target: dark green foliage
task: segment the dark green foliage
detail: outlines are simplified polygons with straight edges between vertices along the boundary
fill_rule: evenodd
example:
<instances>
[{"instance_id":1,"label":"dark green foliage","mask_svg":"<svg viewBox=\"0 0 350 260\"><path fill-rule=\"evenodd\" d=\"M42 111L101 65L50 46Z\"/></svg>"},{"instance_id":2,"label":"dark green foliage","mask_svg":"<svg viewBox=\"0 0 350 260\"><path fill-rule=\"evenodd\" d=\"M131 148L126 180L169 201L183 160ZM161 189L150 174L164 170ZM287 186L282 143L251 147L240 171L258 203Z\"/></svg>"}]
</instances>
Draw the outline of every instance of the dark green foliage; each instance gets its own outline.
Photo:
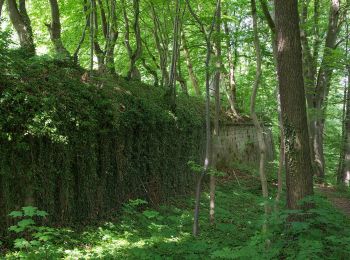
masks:
<instances>
[{"instance_id":1,"label":"dark green foliage","mask_svg":"<svg viewBox=\"0 0 350 260\"><path fill-rule=\"evenodd\" d=\"M28 60L18 59L8 71L8 77L1 83L0 102L0 196L1 205L0 215L3 222L0 229L4 229L6 225L4 217L7 213L23 205L32 204L51 213L48 219L57 223L78 223L83 224L94 219L107 217L129 199L139 197L154 203L166 200L170 196L185 193L192 189L194 178L186 162L190 160L199 161L202 151L202 129L201 104L198 100L187 97L180 97L176 113L165 110L160 91L151 90L149 86L136 82L127 82L121 79L105 78L86 79L83 70L65 61L58 61L43 57L35 57Z\"/></svg>"}]
</instances>

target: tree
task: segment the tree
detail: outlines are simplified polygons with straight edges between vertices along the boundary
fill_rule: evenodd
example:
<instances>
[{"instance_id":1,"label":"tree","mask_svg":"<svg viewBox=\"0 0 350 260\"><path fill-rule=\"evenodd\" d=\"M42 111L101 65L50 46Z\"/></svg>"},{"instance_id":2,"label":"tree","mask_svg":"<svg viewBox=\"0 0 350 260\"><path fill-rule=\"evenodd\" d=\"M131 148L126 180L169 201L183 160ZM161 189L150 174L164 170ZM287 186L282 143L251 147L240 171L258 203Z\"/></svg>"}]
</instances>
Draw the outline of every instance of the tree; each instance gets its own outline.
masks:
<instances>
[{"instance_id":1,"label":"tree","mask_svg":"<svg viewBox=\"0 0 350 260\"><path fill-rule=\"evenodd\" d=\"M329 1L329 6L328 24L325 37L323 56L319 58L322 35L320 33L320 0L314 0L313 31L313 36L314 40L311 47L310 40L308 36L307 26L308 18L308 7L310 1L303 0L302 5L301 22L302 28L301 35L301 39L303 50L303 55L304 75L306 87L306 95L309 112L309 127L311 142L314 169L317 177L322 182L325 176L324 140L324 128L326 117L327 102L334 65L331 62L334 50L337 48L337 38L340 31L341 22L339 24L340 12L340 0L335 0ZM321 62L318 69L318 60L321 59Z\"/></svg>"},{"instance_id":2,"label":"tree","mask_svg":"<svg viewBox=\"0 0 350 260\"><path fill-rule=\"evenodd\" d=\"M122 2L123 7L123 11L125 26L125 41L124 41L128 54L130 62L130 66L127 73L127 78L129 79L133 78L134 79L140 79L140 74L138 69L136 65L136 63L141 56L142 52L142 44L140 28L139 20L140 12L139 0L133 0L133 18L134 16L133 28L135 36L136 46L135 50L132 49L130 41L130 22L127 13L126 4L124 0Z\"/></svg>"},{"instance_id":3,"label":"tree","mask_svg":"<svg viewBox=\"0 0 350 260\"><path fill-rule=\"evenodd\" d=\"M69 57L70 55L66 48L65 48L61 38L61 30L60 13L58 4L57 0L49 0L50 4L51 11L51 15L52 19L51 20L51 24L46 24L47 27L49 31L51 40L54 46L56 54L59 56L64 57Z\"/></svg>"},{"instance_id":4,"label":"tree","mask_svg":"<svg viewBox=\"0 0 350 260\"><path fill-rule=\"evenodd\" d=\"M205 73L206 99L206 136L205 157L203 170L197 182L196 188L195 201L194 219L193 230L193 235L196 236L199 234L199 218L200 202L202 181L204 177L208 172L210 166L210 162L212 154L211 147L211 135L210 112L210 68L209 68L211 57L212 49L212 45L211 40L217 15L218 9L219 11L220 0L217 0L215 11L212 22L210 26L209 30L207 30L202 22L193 10L188 0L186 0L187 5L190 13L198 25L201 32L205 38L206 46Z\"/></svg>"},{"instance_id":5,"label":"tree","mask_svg":"<svg viewBox=\"0 0 350 260\"><path fill-rule=\"evenodd\" d=\"M20 43L21 48L30 56L35 55L35 47L33 37L33 33L30 20L26 9L25 0L19 0L19 4L18 6L16 0L7 0L8 10L11 21L18 35Z\"/></svg>"},{"instance_id":6,"label":"tree","mask_svg":"<svg viewBox=\"0 0 350 260\"><path fill-rule=\"evenodd\" d=\"M0 19L2 19L2 10L5 0L0 0Z\"/></svg>"},{"instance_id":7,"label":"tree","mask_svg":"<svg viewBox=\"0 0 350 260\"><path fill-rule=\"evenodd\" d=\"M177 64L179 55L179 50L180 18L180 8L181 8L179 0L175 0L175 15L173 23L173 37L172 52L172 56L169 75L169 83L167 87L166 96L168 103L169 104L172 111L175 111L176 103L176 80L178 72Z\"/></svg>"},{"instance_id":8,"label":"tree","mask_svg":"<svg viewBox=\"0 0 350 260\"><path fill-rule=\"evenodd\" d=\"M277 42L277 70L281 102L281 109L284 131L286 155L285 159L286 171L287 201L287 208L294 209L300 208L298 202L307 196L313 194L313 173L311 165L311 161L307 120L303 73L302 66L302 59L298 10L297 0L275 0L275 7Z\"/></svg>"},{"instance_id":9,"label":"tree","mask_svg":"<svg viewBox=\"0 0 350 260\"><path fill-rule=\"evenodd\" d=\"M347 78L344 89L343 119L342 138L340 157L338 173L337 180L339 184L345 184L346 186L350 186L350 72L349 55L348 57L349 49L349 39L347 36L345 47L345 74ZM347 19L346 28L346 35L349 36L349 23Z\"/></svg>"},{"instance_id":10,"label":"tree","mask_svg":"<svg viewBox=\"0 0 350 260\"><path fill-rule=\"evenodd\" d=\"M261 81L262 73L261 65L262 61L260 42L258 34L257 16L256 5L256 0L251 0L251 7L253 22L254 39L254 43L256 55L256 73L252 91L250 109L250 113L252 120L257 132L258 143L259 147L259 156L260 154L259 163L259 171L260 179L262 190L262 194L265 201L264 206L264 210L266 217L270 210L267 201L269 196L268 191L268 187L266 175L265 171L266 161L266 144L265 140L263 127L259 121L255 110L256 100L257 95L259 86ZM264 224L264 230L266 227Z\"/></svg>"}]
</instances>

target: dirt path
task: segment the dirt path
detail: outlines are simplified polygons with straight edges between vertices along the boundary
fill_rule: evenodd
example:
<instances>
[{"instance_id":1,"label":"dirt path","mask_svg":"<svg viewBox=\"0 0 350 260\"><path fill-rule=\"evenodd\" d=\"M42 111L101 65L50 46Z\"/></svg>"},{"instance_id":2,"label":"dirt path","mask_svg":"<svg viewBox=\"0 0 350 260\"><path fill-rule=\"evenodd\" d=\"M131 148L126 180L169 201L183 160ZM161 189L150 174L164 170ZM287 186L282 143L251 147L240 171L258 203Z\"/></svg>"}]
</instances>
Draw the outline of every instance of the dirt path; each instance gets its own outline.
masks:
<instances>
[{"instance_id":1,"label":"dirt path","mask_svg":"<svg viewBox=\"0 0 350 260\"><path fill-rule=\"evenodd\" d=\"M350 217L350 199L345 197L343 197L338 193L334 187L318 187L318 190L330 200L334 206L345 214Z\"/></svg>"}]
</instances>

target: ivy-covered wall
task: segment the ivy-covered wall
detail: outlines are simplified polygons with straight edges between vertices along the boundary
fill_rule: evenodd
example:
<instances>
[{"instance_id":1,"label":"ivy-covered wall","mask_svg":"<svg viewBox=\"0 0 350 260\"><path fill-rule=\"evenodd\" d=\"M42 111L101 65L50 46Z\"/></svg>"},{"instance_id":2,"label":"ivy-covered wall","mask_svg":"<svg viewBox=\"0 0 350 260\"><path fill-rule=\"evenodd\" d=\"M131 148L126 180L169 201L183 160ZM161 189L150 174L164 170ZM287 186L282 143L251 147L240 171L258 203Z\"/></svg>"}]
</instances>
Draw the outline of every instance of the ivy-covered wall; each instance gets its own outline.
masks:
<instances>
[{"instance_id":1,"label":"ivy-covered wall","mask_svg":"<svg viewBox=\"0 0 350 260\"><path fill-rule=\"evenodd\" d=\"M0 79L0 223L1 230L9 224L6 215L11 211L25 205L34 205L49 212L51 222L68 224L77 223L83 224L99 218L115 215L122 204L131 198L144 198L153 203L157 203L175 195L182 194L193 190L194 176L187 163L190 160L199 162L202 155L203 139L202 103L198 100L186 97L179 97L176 113L172 113L164 107L162 100L163 93L139 82L125 82L121 79L90 79L80 68L54 61L47 61L38 58L24 64L19 64L15 71Z\"/></svg>"}]
</instances>

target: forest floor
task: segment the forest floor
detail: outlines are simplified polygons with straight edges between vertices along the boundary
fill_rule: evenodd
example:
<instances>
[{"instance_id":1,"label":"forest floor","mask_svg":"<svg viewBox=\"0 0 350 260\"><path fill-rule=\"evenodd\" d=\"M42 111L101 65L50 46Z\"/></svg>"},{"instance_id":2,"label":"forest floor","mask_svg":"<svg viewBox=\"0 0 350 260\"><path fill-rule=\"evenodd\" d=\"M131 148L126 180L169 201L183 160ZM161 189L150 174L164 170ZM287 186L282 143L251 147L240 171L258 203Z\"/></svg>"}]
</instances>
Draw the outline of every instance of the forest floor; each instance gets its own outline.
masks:
<instances>
[{"instance_id":1,"label":"forest floor","mask_svg":"<svg viewBox=\"0 0 350 260\"><path fill-rule=\"evenodd\" d=\"M350 218L350 198L349 193L344 192L340 191L334 187L332 186L320 186L322 187L318 187L318 189L321 193L322 194L327 197L327 199L331 202L333 206L342 212Z\"/></svg>"},{"instance_id":2,"label":"forest floor","mask_svg":"<svg viewBox=\"0 0 350 260\"><path fill-rule=\"evenodd\" d=\"M267 234L262 232L262 227L265 220L263 212L264 204L261 194L261 189L258 176L251 173L245 173L231 170L227 176L218 179L216 194L216 221L214 226L209 225L209 196L206 187L202 195L200 218L200 235L194 239L192 235L193 211L194 199L190 196L183 196L175 198L170 198L166 204L159 206L150 205L139 199L133 200L125 204L123 210L117 219L94 226L78 229L68 228L44 228L31 235L26 234L17 240L19 245L31 237L31 241L22 248L14 248L5 255L5 259L144 259L350 259L350 219L333 207L327 198L337 207L345 208L345 196L330 188L319 190L325 196L318 196L315 201L316 206L313 210L313 218L307 218L304 223L296 222L286 226L286 220L289 214L295 214L282 209L269 217ZM271 196L271 203L274 203L274 193L276 189L275 180L269 179L269 189ZM266 241L269 241L269 247L266 247Z\"/></svg>"}]
</instances>

